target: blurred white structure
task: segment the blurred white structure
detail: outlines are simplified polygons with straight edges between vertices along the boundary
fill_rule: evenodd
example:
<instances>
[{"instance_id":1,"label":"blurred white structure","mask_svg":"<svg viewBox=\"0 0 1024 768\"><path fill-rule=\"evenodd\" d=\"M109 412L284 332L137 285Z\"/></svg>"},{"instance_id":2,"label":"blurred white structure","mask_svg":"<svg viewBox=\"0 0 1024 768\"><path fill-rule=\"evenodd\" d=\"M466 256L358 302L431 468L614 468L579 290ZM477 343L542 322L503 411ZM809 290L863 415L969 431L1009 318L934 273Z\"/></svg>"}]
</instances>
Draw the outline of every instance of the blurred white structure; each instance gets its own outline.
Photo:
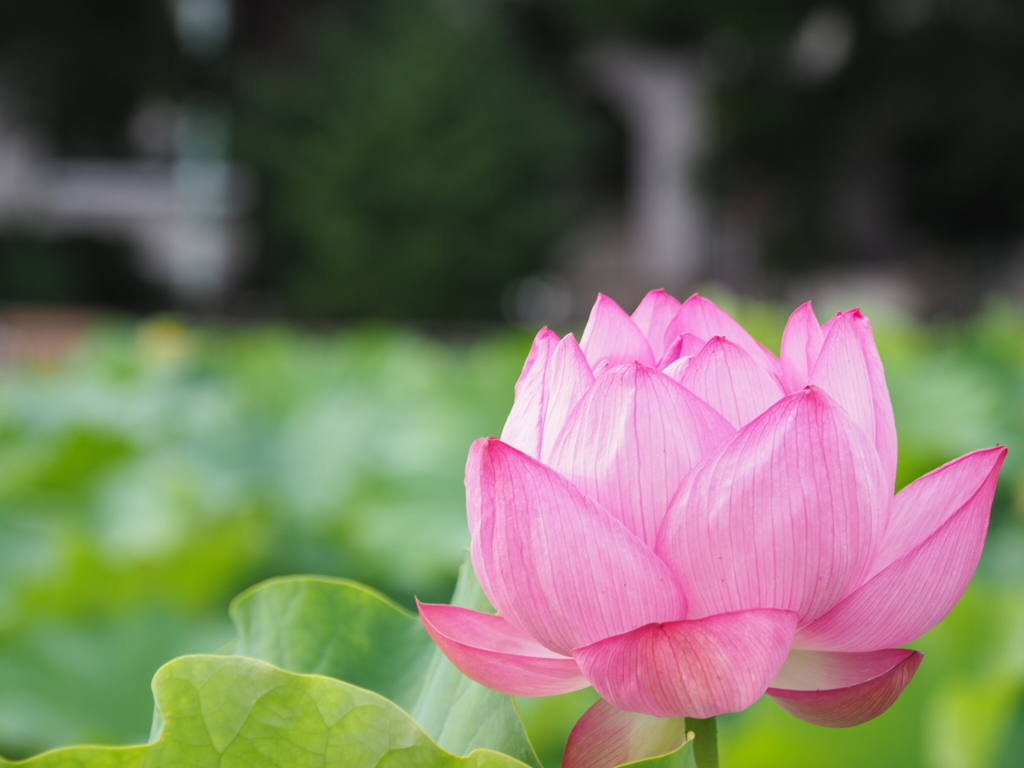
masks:
<instances>
[{"instance_id":1,"label":"blurred white structure","mask_svg":"<svg viewBox=\"0 0 1024 768\"><path fill-rule=\"evenodd\" d=\"M244 173L221 162L212 164L147 159L129 160L59 160L48 155L40 144L0 118L0 230L19 228L57 235L85 235L127 242L137 254L140 272L151 280L168 286L183 303L204 305L213 301L224 292L245 248L241 218L251 198L252 184Z\"/></svg>"},{"instance_id":2,"label":"blurred white structure","mask_svg":"<svg viewBox=\"0 0 1024 768\"><path fill-rule=\"evenodd\" d=\"M628 174L625 207L624 268L621 275L623 293L633 293L655 286L677 289L692 284L703 273L707 215L694 183L695 166L705 146L706 99L704 77L697 61L684 54L658 52L626 45L609 45L592 50L585 60L586 70L597 90L621 116L628 134Z\"/></svg>"},{"instance_id":3,"label":"blurred white structure","mask_svg":"<svg viewBox=\"0 0 1024 768\"><path fill-rule=\"evenodd\" d=\"M224 295L246 252L242 217L252 200L254 184L247 174L227 163L227 114L208 99L187 100L180 106L162 99L142 105L128 127L131 141L142 157L123 160L73 160L53 158L28 128L18 129L0 93L0 229L20 228L58 235L85 235L128 242L136 254L141 274L167 287L181 304L192 307L213 306ZM230 0L175 0L175 22L184 54L200 61L221 53L230 35Z\"/></svg>"}]
</instances>

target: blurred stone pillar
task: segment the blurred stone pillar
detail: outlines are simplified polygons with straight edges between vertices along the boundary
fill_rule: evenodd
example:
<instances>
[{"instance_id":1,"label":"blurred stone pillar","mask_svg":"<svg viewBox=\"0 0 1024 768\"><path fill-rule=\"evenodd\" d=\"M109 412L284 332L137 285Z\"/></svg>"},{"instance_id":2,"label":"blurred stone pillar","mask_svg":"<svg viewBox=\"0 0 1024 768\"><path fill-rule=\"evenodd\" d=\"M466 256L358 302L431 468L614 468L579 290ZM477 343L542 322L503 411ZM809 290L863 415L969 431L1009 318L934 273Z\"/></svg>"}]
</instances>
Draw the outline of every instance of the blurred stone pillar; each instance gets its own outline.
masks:
<instances>
[{"instance_id":1,"label":"blurred stone pillar","mask_svg":"<svg viewBox=\"0 0 1024 768\"><path fill-rule=\"evenodd\" d=\"M696 190L694 179L695 166L705 145L706 128L705 83L697 61L683 54L658 52L633 46L611 45L592 50L585 59L586 69L596 87L623 119L628 135L628 173L625 206L625 249L622 276L631 285L627 292L634 294L659 286L679 292L689 288L704 272L706 210Z\"/></svg>"},{"instance_id":2,"label":"blurred stone pillar","mask_svg":"<svg viewBox=\"0 0 1024 768\"><path fill-rule=\"evenodd\" d=\"M172 245L167 272L172 289L180 301L192 307L210 307L223 297L239 255L237 233L229 232L228 214L231 170L227 161L228 115L222 94L203 77L180 109L175 140L176 154L173 172L175 196L175 220ZM183 52L198 73L209 68L226 50L231 31L231 0L174 0L176 28Z\"/></svg>"}]
</instances>

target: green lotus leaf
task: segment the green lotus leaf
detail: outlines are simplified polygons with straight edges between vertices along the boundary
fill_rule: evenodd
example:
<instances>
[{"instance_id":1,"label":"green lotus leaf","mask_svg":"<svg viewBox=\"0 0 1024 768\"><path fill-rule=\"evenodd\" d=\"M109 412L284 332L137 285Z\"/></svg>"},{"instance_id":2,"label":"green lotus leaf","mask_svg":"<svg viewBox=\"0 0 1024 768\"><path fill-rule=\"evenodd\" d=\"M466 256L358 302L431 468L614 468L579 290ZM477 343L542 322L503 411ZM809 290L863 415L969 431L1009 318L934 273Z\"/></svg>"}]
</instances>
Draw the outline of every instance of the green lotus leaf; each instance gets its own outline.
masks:
<instances>
[{"instance_id":1,"label":"green lotus leaf","mask_svg":"<svg viewBox=\"0 0 1024 768\"><path fill-rule=\"evenodd\" d=\"M52 751L16 764L0 759L0 765L43 768L307 768L526 768L511 756L479 748L462 757L440 749L400 707L372 691L328 677L287 672L259 660L227 656L186 656L168 663L157 672L152 685L163 724L157 737L149 745L132 747L72 747Z\"/></svg>"},{"instance_id":2,"label":"green lotus leaf","mask_svg":"<svg viewBox=\"0 0 1024 768\"><path fill-rule=\"evenodd\" d=\"M231 614L240 634L229 650L234 654L257 658L293 672L318 674L336 678L379 693L405 709L441 747L455 754L465 755L480 747L506 753L535 768L540 765L511 698L481 686L463 675L443 656L426 633L417 617L365 586L344 580L315 577L289 577L270 580L243 593L232 603ZM480 610L493 610L468 563L463 566L452 603Z\"/></svg>"}]
</instances>

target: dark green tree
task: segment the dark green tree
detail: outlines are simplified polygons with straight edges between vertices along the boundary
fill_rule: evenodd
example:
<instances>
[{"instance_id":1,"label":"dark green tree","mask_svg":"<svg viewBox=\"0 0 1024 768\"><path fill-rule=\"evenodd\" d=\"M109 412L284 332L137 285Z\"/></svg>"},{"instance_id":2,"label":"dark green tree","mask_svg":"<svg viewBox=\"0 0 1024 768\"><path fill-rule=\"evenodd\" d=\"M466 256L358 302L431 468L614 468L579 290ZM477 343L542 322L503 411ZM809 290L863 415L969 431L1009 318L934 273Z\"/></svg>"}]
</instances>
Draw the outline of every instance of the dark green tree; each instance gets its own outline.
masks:
<instances>
[{"instance_id":1,"label":"dark green tree","mask_svg":"<svg viewBox=\"0 0 1024 768\"><path fill-rule=\"evenodd\" d=\"M422 319L479 319L499 316L501 290L513 279L538 269L576 207L588 129L586 119L572 99L545 78L517 40L503 8L455 0L383 0L372 4L323 5L307 21L289 65L259 63L245 70L237 110L238 154L263 177L265 238L260 267L265 285L280 287L286 307L300 314L338 317L367 315Z\"/></svg>"}]
</instances>

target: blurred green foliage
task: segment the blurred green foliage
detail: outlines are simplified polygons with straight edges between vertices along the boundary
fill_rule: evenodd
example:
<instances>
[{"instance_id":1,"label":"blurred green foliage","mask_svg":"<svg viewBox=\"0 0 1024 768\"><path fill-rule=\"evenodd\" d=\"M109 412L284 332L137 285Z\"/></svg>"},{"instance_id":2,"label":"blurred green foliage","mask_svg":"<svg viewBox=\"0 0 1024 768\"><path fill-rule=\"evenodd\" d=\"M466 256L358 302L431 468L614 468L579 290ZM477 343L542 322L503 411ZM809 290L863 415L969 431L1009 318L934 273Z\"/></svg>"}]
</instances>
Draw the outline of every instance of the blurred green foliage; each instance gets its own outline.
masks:
<instances>
[{"instance_id":1,"label":"blurred green foliage","mask_svg":"<svg viewBox=\"0 0 1024 768\"><path fill-rule=\"evenodd\" d=\"M122 743L146 739L151 713L150 678L158 666L179 653L215 651L232 637L225 609L231 596L267 576L317 572L365 581L410 606L412 597L446 600L467 541L461 476L468 444L476 437L500 432L529 338L509 333L443 342L405 331L373 327L316 335L283 329L196 329L167 318L136 326L96 327L71 358L61 362L0 369L0 755L25 756L51 746L87 741ZM932 768L1009 768L1018 764L1024 720L1024 339L1024 314L1014 306L994 304L968 325L933 326L875 321L901 435L900 485L966 451L999 443L1011 446L995 505L992 532L976 581L949 619L916 644L928 654L916 680L888 714L863 727L838 732L802 724L766 701L721 723L724 764L757 768L866 765ZM520 708L544 765L557 765L568 729L594 698L586 691L560 698L520 700ZM773 305L736 306L736 314L766 342L776 346L785 316Z\"/></svg>"},{"instance_id":2,"label":"blurred green foliage","mask_svg":"<svg viewBox=\"0 0 1024 768\"><path fill-rule=\"evenodd\" d=\"M444 345L410 333L369 328L340 335L306 336L275 328L245 333L190 330L170 319L138 327L101 328L61 366L6 370L0 381L0 753L13 757L60 743L144 739L151 707L146 681L161 662L186 651L213 651L230 637L225 610L231 597L268 576L303 572L345 576L374 584L411 606L414 592L424 599L446 600L467 543L461 475L468 444L479 435L499 433L528 339L515 336Z\"/></svg>"}]
</instances>

